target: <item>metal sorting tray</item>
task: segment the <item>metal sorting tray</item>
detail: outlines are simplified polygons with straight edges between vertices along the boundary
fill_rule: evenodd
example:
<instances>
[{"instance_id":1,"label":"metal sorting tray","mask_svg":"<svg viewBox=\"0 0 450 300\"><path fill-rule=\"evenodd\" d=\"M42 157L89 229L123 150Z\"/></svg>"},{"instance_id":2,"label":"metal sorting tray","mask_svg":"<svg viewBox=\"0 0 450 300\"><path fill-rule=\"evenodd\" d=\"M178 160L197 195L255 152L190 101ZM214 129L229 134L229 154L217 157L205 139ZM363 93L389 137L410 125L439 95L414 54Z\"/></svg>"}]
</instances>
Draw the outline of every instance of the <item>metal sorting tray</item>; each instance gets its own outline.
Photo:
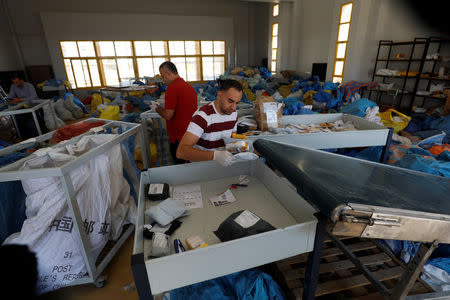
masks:
<instances>
[{"instance_id":1,"label":"metal sorting tray","mask_svg":"<svg viewBox=\"0 0 450 300\"><path fill-rule=\"evenodd\" d=\"M308 133L304 134L275 134L248 136L250 143L258 139L270 140L295 146L299 146L317 149L344 148L372 146L384 146L388 140L389 128L383 126L352 115L339 113L335 114L325 114L303 115L283 116L283 125L306 124L318 124L326 122L330 123L340 120L346 122L351 120L358 130L333 132Z\"/></svg>"},{"instance_id":2,"label":"metal sorting tray","mask_svg":"<svg viewBox=\"0 0 450 300\"><path fill-rule=\"evenodd\" d=\"M177 288L247 269L303 253L312 251L317 221L313 215L315 210L305 201L291 187L260 160L237 163L229 167L221 167L214 161L202 162L151 169L141 174L140 190L133 256L143 255L146 272L141 272L148 281L152 294L157 294ZM172 186L188 184L196 184L201 186L203 202L203 208L191 209L188 216L181 218L182 225L171 237L171 255L152 259L148 257L151 247L151 241L143 239L143 225L150 221L143 211L160 202L145 200L144 187L150 183L167 183ZM278 229L267 232L222 243L213 233L226 218L233 213L247 208ZM242 187L232 191L237 201L220 207L213 207L208 198L225 191L241 175L249 175L250 181L247 187ZM173 248L173 238L179 238L183 241L192 235L199 235L210 246L175 254ZM143 278L136 278L137 272L133 271L140 296L143 294L138 283Z\"/></svg>"}]
</instances>

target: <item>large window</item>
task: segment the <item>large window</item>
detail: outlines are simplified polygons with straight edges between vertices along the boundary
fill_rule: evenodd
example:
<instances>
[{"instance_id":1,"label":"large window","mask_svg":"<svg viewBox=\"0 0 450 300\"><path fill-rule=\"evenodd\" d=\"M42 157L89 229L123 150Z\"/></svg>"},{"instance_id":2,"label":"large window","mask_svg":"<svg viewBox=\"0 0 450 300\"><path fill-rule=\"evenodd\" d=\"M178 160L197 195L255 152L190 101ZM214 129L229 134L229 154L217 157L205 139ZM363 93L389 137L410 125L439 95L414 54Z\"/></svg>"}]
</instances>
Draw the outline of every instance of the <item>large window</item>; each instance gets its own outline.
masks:
<instances>
[{"instance_id":1,"label":"large window","mask_svg":"<svg viewBox=\"0 0 450 300\"><path fill-rule=\"evenodd\" d=\"M121 83L129 83L131 78L148 76L152 77L158 74L160 64L167 60L171 61L176 65L181 77L188 81L192 82L212 80L224 73L226 52L225 47L225 41L60 41L61 51L68 80L74 88L87 88L117 85Z\"/></svg>"},{"instance_id":2,"label":"large window","mask_svg":"<svg viewBox=\"0 0 450 300\"><path fill-rule=\"evenodd\" d=\"M346 57L350 27L351 18L352 14L352 9L353 3L347 3L341 5L339 20L337 40L336 47L334 64L332 82L342 82L344 74L345 61Z\"/></svg>"},{"instance_id":3,"label":"large window","mask_svg":"<svg viewBox=\"0 0 450 300\"><path fill-rule=\"evenodd\" d=\"M270 65L271 72L275 73L277 68L277 59L278 39L278 23L273 23L272 26L272 32L271 37L272 35L271 46L271 67Z\"/></svg>"}]
</instances>

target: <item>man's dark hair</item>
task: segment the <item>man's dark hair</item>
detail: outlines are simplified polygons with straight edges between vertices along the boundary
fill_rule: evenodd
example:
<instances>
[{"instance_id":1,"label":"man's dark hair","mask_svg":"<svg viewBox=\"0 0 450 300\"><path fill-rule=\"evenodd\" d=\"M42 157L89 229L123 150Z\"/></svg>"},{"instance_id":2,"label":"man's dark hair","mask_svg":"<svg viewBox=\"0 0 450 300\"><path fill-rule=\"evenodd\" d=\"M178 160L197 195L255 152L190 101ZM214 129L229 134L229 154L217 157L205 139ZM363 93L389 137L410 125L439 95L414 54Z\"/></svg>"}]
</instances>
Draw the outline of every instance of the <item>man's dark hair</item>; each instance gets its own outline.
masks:
<instances>
[{"instance_id":1,"label":"man's dark hair","mask_svg":"<svg viewBox=\"0 0 450 300\"><path fill-rule=\"evenodd\" d=\"M11 81L17 78L23 80L24 80L24 77L23 76L16 73L12 75L10 79Z\"/></svg>"},{"instance_id":2,"label":"man's dark hair","mask_svg":"<svg viewBox=\"0 0 450 300\"><path fill-rule=\"evenodd\" d=\"M235 80L229 79L223 80L219 79L218 82L220 91L226 91L231 88L233 88L237 90L238 91L242 91L243 89L241 83Z\"/></svg>"},{"instance_id":3,"label":"man's dark hair","mask_svg":"<svg viewBox=\"0 0 450 300\"><path fill-rule=\"evenodd\" d=\"M160 65L159 69L166 68L172 73L178 75L178 72L176 67L173 63L169 61L166 61Z\"/></svg>"}]
</instances>

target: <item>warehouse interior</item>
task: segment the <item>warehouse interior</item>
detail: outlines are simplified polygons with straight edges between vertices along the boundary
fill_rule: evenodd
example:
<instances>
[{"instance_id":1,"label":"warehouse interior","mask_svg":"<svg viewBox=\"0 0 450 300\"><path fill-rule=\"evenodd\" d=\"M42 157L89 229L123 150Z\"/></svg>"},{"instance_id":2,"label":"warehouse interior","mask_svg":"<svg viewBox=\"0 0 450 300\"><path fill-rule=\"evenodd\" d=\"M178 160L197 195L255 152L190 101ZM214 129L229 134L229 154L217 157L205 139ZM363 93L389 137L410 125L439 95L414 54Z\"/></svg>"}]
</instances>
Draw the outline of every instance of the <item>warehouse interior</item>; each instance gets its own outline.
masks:
<instances>
[{"instance_id":1,"label":"warehouse interior","mask_svg":"<svg viewBox=\"0 0 450 300\"><path fill-rule=\"evenodd\" d=\"M447 10L441 1L375 0L152 0L108 1L0 0L0 260L6 271L0 277L1 287L19 299L363 299L450 299L450 157L450 35Z\"/></svg>"}]
</instances>

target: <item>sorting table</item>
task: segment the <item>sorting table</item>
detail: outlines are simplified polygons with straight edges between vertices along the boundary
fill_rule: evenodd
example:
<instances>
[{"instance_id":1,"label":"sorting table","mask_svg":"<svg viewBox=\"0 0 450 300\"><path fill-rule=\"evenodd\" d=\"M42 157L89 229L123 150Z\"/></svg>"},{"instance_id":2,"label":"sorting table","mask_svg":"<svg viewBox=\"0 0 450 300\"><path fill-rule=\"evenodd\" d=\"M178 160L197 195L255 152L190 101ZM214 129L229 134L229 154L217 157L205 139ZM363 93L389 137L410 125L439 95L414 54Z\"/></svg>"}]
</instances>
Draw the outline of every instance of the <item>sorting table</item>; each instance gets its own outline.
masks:
<instances>
[{"instance_id":1,"label":"sorting table","mask_svg":"<svg viewBox=\"0 0 450 300\"><path fill-rule=\"evenodd\" d=\"M269 140L295 146L306 147L314 149L322 149L345 148L373 146L383 146L383 151L381 161L386 162L388 150L391 140L393 130L382 125L377 124L356 116L340 113L334 114L324 114L302 115L283 116L282 122L284 126L297 124L306 125L310 124L331 123L341 120L344 122L352 121L355 126L358 130L344 131L321 132L315 133L289 134L271 134L248 136L250 144L259 139Z\"/></svg>"},{"instance_id":2,"label":"sorting table","mask_svg":"<svg viewBox=\"0 0 450 300\"><path fill-rule=\"evenodd\" d=\"M135 238L132 260L132 268L140 299L152 299L152 294L157 294L177 288L272 262L302 253L312 251L312 247L317 220L312 216L315 210L278 176L260 160L237 163L230 167L222 167L215 161L202 162L149 169L141 174L141 178ZM152 242L143 238L143 225L150 222L144 211L157 202L146 200L144 187L148 184L165 182L173 186L192 184L201 185L203 208L190 209L188 216L181 218L182 226L172 235L171 246L174 238L179 238L184 242L185 238L195 235L202 237L210 246L180 253L170 255L158 258L148 258ZM213 233L226 218L233 213L246 208L274 226L276 230L221 243ZM232 191L237 201L223 206L213 207L208 198L224 191L241 175L247 175L251 178L248 187Z\"/></svg>"}]
</instances>

